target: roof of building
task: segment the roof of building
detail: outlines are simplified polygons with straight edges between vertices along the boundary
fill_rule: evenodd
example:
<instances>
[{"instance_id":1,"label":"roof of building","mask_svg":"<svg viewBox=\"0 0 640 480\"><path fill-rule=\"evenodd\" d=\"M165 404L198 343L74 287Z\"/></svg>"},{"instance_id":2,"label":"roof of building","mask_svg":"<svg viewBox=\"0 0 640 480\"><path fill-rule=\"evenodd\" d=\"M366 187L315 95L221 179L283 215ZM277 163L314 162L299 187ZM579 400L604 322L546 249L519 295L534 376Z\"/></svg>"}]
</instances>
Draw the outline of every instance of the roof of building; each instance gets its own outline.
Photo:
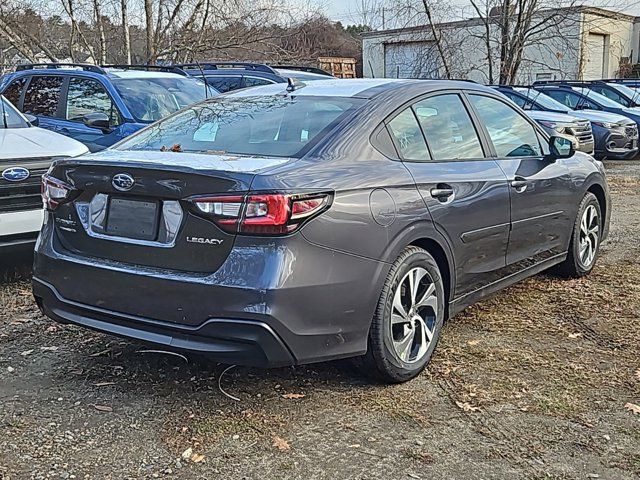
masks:
<instances>
[{"instance_id":1,"label":"roof of building","mask_svg":"<svg viewBox=\"0 0 640 480\"><path fill-rule=\"evenodd\" d=\"M581 6L574 6L570 7L563 7L555 9L548 9L542 10L538 13L558 14L579 13L592 15L634 22L640 22L640 17L597 7ZM429 28L427 24L418 26L381 30L360 33L363 38L372 38L397 34L424 32L425 29ZM479 17L473 17L466 19L437 23L438 28L445 29L484 25L484 19Z\"/></svg>"}]
</instances>

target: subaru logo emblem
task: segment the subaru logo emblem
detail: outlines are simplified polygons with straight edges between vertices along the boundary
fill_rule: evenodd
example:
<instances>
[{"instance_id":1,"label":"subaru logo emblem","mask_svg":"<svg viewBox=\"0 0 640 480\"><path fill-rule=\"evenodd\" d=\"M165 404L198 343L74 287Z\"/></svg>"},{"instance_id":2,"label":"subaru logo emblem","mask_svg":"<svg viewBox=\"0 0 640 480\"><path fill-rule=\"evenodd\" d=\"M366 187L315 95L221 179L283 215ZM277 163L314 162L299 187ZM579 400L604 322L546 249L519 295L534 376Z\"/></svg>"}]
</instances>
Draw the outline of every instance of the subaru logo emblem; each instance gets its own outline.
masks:
<instances>
[{"instance_id":1,"label":"subaru logo emblem","mask_svg":"<svg viewBox=\"0 0 640 480\"><path fill-rule=\"evenodd\" d=\"M119 173L114 176L112 180L112 184L115 189L121 191L126 191L130 190L133 186L135 182L134 178L130 175L125 173Z\"/></svg>"},{"instance_id":2,"label":"subaru logo emblem","mask_svg":"<svg viewBox=\"0 0 640 480\"><path fill-rule=\"evenodd\" d=\"M2 171L2 178L7 181L12 182L19 182L27 179L31 175L28 169L21 167L11 167Z\"/></svg>"}]
</instances>

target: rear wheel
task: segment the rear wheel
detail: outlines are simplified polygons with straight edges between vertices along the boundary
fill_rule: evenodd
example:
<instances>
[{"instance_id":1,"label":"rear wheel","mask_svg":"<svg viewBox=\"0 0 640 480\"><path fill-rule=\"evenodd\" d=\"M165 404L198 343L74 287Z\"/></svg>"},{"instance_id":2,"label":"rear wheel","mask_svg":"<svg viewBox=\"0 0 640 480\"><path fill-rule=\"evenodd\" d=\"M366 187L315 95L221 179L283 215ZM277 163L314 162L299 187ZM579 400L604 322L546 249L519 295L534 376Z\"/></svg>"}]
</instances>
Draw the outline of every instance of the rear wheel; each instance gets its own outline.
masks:
<instances>
[{"instance_id":1,"label":"rear wheel","mask_svg":"<svg viewBox=\"0 0 640 480\"><path fill-rule=\"evenodd\" d=\"M558 266L557 270L560 275L567 277L578 277L586 275L592 270L595 265L599 251L602 226L601 208L597 199L592 193L588 192L584 197L580 205L577 216L574 223L572 235L566 260Z\"/></svg>"},{"instance_id":2,"label":"rear wheel","mask_svg":"<svg viewBox=\"0 0 640 480\"><path fill-rule=\"evenodd\" d=\"M374 375L380 380L391 383L403 382L414 378L425 368L431 357L439 337L444 318L445 308L445 299L443 283L437 263L429 253L419 247L407 247L394 264L389 274L380 297L369 334L367 355L359 359L365 373Z\"/></svg>"}]
</instances>

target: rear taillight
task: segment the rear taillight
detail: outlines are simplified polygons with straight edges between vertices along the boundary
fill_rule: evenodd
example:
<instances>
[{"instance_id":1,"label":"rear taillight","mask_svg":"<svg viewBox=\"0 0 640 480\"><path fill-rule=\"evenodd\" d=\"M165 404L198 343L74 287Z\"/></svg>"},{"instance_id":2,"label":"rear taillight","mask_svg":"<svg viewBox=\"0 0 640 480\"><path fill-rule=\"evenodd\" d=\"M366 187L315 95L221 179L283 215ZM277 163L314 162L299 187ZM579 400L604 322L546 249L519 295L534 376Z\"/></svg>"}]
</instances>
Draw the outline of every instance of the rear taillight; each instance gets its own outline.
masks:
<instances>
[{"instance_id":1,"label":"rear taillight","mask_svg":"<svg viewBox=\"0 0 640 480\"><path fill-rule=\"evenodd\" d=\"M43 175L42 179L41 190L43 205L45 209L54 210L61 204L67 202L70 198L73 188L63 182L48 175Z\"/></svg>"},{"instance_id":2,"label":"rear taillight","mask_svg":"<svg viewBox=\"0 0 640 480\"><path fill-rule=\"evenodd\" d=\"M281 235L293 232L305 222L323 212L329 206L331 197L329 193L307 194L270 194L250 194L243 196L212 196L191 198L190 202L194 205L198 213L212 219L220 228L231 233L266 235Z\"/></svg>"}]
</instances>

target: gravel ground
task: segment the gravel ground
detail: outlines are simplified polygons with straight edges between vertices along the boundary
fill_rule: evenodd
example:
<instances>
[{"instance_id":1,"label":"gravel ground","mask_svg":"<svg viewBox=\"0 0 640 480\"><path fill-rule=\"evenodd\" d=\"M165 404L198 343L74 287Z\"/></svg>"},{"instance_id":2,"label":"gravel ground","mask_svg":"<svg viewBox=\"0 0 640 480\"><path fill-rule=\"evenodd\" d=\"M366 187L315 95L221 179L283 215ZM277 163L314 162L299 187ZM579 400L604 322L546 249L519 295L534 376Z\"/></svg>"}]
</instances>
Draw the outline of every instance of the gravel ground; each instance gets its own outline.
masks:
<instances>
[{"instance_id":1,"label":"gravel ground","mask_svg":"<svg viewBox=\"0 0 640 480\"><path fill-rule=\"evenodd\" d=\"M631 412L640 400L640 162L608 163L614 206L611 235L596 269L587 279L564 281L543 274L506 290L462 312L445 325L442 340L427 371L413 382L395 387L368 384L341 362L266 371L236 367L221 375L227 366L210 364L198 357L183 358L142 351L146 346L72 327L56 325L40 315L32 300L28 281L13 279L15 270L26 270L28 254L14 258L0 292L0 479L55 478L137 479L142 478L201 479L221 478L380 479L498 479L636 479L640 478L640 413Z\"/></svg>"}]
</instances>

